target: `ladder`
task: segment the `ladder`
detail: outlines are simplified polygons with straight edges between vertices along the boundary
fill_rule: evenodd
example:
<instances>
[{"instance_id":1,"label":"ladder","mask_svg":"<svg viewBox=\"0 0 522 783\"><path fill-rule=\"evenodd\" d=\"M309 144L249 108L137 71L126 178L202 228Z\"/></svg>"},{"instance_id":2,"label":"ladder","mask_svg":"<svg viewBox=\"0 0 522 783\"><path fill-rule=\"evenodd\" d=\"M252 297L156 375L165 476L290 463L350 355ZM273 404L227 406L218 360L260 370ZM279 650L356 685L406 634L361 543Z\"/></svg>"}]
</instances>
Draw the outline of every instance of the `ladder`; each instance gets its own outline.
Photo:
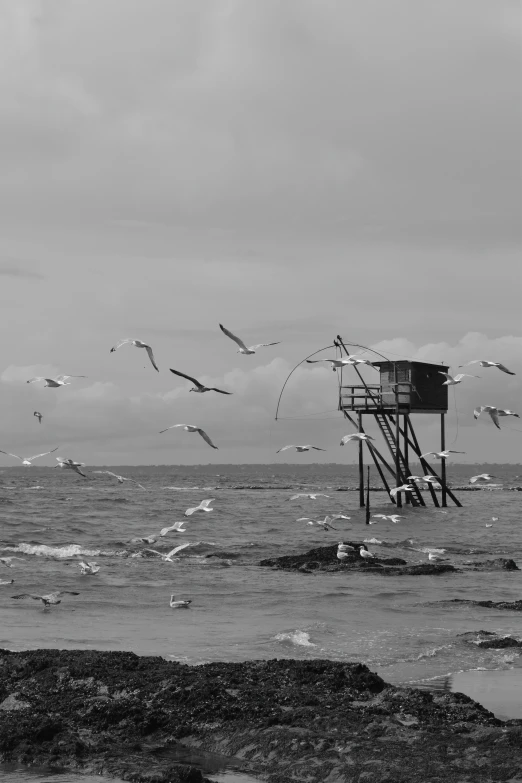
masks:
<instances>
[{"instance_id":1,"label":"ladder","mask_svg":"<svg viewBox=\"0 0 522 783\"><path fill-rule=\"evenodd\" d=\"M400 479L403 484L407 484L407 477L409 474L409 468L405 460L403 453L398 449L394 433L390 425L388 416L378 412L374 412L374 417L387 444L395 465L396 463L397 454L399 458L400 474ZM414 489L411 493L411 499L412 505L426 505L419 488L415 482ZM415 492L416 498L412 497Z\"/></svg>"}]
</instances>

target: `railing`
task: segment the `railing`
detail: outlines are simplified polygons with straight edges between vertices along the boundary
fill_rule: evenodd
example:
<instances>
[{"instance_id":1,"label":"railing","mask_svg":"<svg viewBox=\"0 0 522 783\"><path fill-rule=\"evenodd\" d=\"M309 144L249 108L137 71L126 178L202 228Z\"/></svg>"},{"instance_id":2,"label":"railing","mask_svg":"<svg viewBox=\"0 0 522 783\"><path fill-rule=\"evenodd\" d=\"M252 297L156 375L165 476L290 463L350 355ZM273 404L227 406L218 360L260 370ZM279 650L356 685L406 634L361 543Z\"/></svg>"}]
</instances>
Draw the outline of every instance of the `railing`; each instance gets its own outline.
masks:
<instances>
[{"instance_id":1,"label":"railing","mask_svg":"<svg viewBox=\"0 0 522 783\"><path fill-rule=\"evenodd\" d=\"M369 385L342 386L340 390L339 407L342 411L343 408L354 410L372 410L382 407L381 389L380 385Z\"/></svg>"}]
</instances>

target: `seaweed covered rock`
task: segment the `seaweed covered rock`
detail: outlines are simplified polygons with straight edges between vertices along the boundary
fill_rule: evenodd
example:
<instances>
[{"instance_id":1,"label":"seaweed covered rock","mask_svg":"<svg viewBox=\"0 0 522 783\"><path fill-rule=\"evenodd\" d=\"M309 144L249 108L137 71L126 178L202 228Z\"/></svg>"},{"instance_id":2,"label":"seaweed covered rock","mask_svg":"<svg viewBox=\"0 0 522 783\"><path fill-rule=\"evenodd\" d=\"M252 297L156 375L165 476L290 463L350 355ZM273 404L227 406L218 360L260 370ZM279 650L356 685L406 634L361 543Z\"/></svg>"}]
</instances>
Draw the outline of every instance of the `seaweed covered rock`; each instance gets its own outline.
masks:
<instances>
[{"instance_id":1,"label":"seaweed covered rock","mask_svg":"<svg viewBox=\"0 0 522 783\"><path fill-rule=\"evenodd\" d=\"M361 542L343 541L354 548L342 562L337 559L337 544L313 549L303 554L281 556L260 561L260 566L277 568L283 570L294 570L307 573L318 570L325 571L360 571L375 573L382 575L436 575L458 571L455 567L448 563L421 563L409 564L403 558L385 558L377 556L371 559L366 559L361 556L359 550L361 546L367 546Z\"/></svg>"},{"instance_id":2,"label":"seaweed covered rock","mask_svg":"<svg viewBox=\"0 0 522 783\"><path fill-rule=\"evenodd\" d=\"M479 783L515 779L522 774L522 721L503 721L465 695L392 687L362 664L317 660L281 660L217 663L193 667L160 659L118 652L40 650L16 653L0 649L0 760L89 771L139 783L201 783L205 780L197 765L176 762L183 747L224 754L241 762L244 770L269 783L370 780L374 783L424 783L429 779L448 783L467 779Z\"/></svg>"},{"instance_id":3,"label":"seaweed covered rock","mask_svg":"<svg viewBox=\"0 0 522 783\"><path fill-rule=\"evenodd\" d=\"M522 600L512 601L499 601L497 602L489 600L485 600L481 601L468 599L460 599L456 598L454 599L448 599L447 603L459 603L478 606L488 608L511 611L522 611Z\"/></svg>"},{"instance_id":4,"label":"seaweed covered rock","mask_svg":"<svg viewBox=\"0 0 522 783\"><path fill-rule=\"evenodd\" d=\"M482 571L505 570L511 571L514 570L520 570L514 560L509 558L498 558L493 560L479 561L465 561L462 565L466 567L466 570Z\"/></svg>"}]
</instances>

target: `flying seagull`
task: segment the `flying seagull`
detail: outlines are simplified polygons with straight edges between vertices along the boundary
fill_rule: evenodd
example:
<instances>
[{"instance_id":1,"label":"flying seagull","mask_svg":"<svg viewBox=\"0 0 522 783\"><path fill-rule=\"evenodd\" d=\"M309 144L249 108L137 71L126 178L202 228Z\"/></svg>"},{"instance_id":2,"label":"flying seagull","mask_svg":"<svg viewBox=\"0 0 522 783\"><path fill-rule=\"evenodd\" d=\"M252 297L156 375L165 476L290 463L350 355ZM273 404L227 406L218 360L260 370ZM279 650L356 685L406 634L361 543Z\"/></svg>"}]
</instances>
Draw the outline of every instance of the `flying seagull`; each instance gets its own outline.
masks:
<instances>
[{"instance_id":1,"label":"flying seagull","mask_svg":"<svg viewBox=\"0 0 522 783\"><path fill-rule=\"evenodd\" d=\"M234 341L239 346L239 350L236 352L246 355L250 355L255 353L258 348L270 346L280 344L279 342L275 342L266 344L257 344L247 347L242 340L227 329L221 324L219 324L220 328L224 334Z\"/></svg>"},{"instance_id":2,"label":"flying seagull","mask_svg":"<svg viewBox=\"0 0 522 783\"><path fill-rule=\"evenodd\" d=\"M177 552L191 545L191 541L186 543L178 546L173 549L169 552L165 554L160 552L156 550L149 549L145 549L144 551L151 552L158 555L160 557L166 562L172 562L172 559Z\"/></svg>"},{"instance_id":3,"label":"flying seagull","mask_svg":"<svg viewBox=\"0 0 522 783\"><path fill-rule=\"evenodd\" d=\"M192 392L203 393L210 391L214 391L219 393L229 395L233 393L225 391L215 387L208 387L204 385L198 381L194 378L185 374L170 368L170 371L174 374L184 378L190 381L194 384L194 387L188 390Z\"/></svg>"},{"instance_id":4,"label":"flying seagull","mask_svg":"<svg viewBox=\"0 0 522 783\"><path fill-rule=\"evenodd\" d=\"M182 526L187 524L187 520L184 520L175 522L172 526L162 528L159 534L162 537L166 535L169 532L173 530L183 533L186 532L186 528ZM154 543L154 541L145 541L145 543Z\"/></svg>"},{"instance_id":5,"label":"flying seagull","mask_svg":"<svg viewBox=\"0 0 522 783\"><path fill-rule=\"evenodd\" d=\"M502 363L485 360L473 360L463 365L459 365L459 367L463 367L468 366L472 364L478 363L482 367L488 368L492 367L496 367L503 372L511 375L515 375L515 373L506 368Z\"/></svg>"},{"instance_id":6,"label":"flying seagull","mask_svg":"<svg viewBox=\"0 0 522 783\"><path fill-rule=\"evenodd\" d=\"M510 410L506 409L497 409L498 416L514 416L520 419L520 415Z\"/></svg>"},{"instance_id":7,"label":"flying seagull","mask_svg":"<svg viewBox=\"0 0 522 783\"><path fill-rule=\"evenodd\" d=\"M433 456L440 459L447 459L451 453L465 453L465 452L450 450L452 449L447 449L449 450L444 450L439 452L435 451L428 452L420 455L421 459L427 456Z\"/></svg>"},{"instance_id":8,"label":"flying seagull","mask_svg":"<svg viewBox=\"0 0 522 783\"><path fill-rule=\"evenodd\" d=\"M31 466L32 462L36 459L47 455L52 453L60 448L56 446L56 448L50 451L32 456L33 457L27 457L23 458L11 453L0 450L0 452L13 457L21 461L23 465L27 466Z\"/></svg>"},{"instance_id":9,"label":"flying seagull","mask_svg":"<svg viewBox=\"0 0 522 783\"><path fill-rule=\"evenodd\" d=\"M311 526L316 525L323 528L326 532L329 529L336 530L337 528L330 524L331 518L326 516L324 520L319 520L315 521L308 518L300 518L295 521L307 521L307 524Z\"/></svg>"},{"instance_id":10,"label":"flying seagull","mask_svg":"<svg viewBox=\"0 0 522 783\"><path fill-rule=\"evenodd\" d=\"M499 423L499 413L498 409L494 406L486 405L488 406L479 406L474 409L474 418L476 419L484 412L489 414L493 422L498 429L501 429Z\"/></svg>"},{"instance_id":11,"label":"flying seagull","mask_svg":"<svg viewBox=\"0 0 522 783\"><path fill-rule=\"evenodd\" d=\"M79 469L86 464L84 463L80 463L68 458L65 459L60 457L56 458L59 464L55 467L70 469L82 476L87 478L86 474Z\"/></svg>"},{"instance_id":12,"label":"flying seagull","mask_svg":"<svg viewBox=\"0 0 522 783\"><path fill-rule=\"evenodd\" d=\"M214 445L210 438L205 431L198 427L194 425L180 424L175 424L161 431L160 430L160 434L170 429L182 427L185 431L193 433L196 432L214 449L218 449L218 447Z\"/></svg>"},{"instance_id":13,"label":"flying seagull","mask_svg":"<svg viewBox=\"0 0 522 783\"><path fill-rule=\"evenodd\" d=\"M493 478L495 478L496 477L492 475L487 473L483 473L485 474L480 474L476 476L474 476L469 479L469 483L475 484L478 481L489 481Z\"/></svg>"},{"instance_id":14,"label":"flying seagull","mask_svg":"<svg viewBox=\"0 0 522 783\"><path fill-rule=\"evenodd\" d=\"M181 608L188 608L192 601L190 600L177 600L173 593L170 598L169 606L174 609Z\"/></svg>"},{"instance_id":15,"label":"flying seagull","mask_svg":"<svg viewBox=\"0 0 522 783\"><path fill-rule=\"evenodd\" d=\"M397 493L404 491L413 491L413 486L409 484L405 484L398 487L393 488L390 490L390 494L392 497L396 497Z\"/></svg>"},{"instance_id":16,"label":"flying seagull","mask_svg":"<svg viewBox=\"0 0 522 783\"><path fill-rule=\"evenodd\" d=\"M400 515L396 514L391 515L379 514L374 514L376 515L372 515L376 518L381 518L385 520L387 519L391 520L394 524L398 523L399 519L404 518Z\"/></svg>"},{"instance_id":17,"label":"flying seagull","mask_svg":"<svg viewBox=\"0 0 522 783\"><path fill-rule=\"evenodd\" d=\"M42 601L46 610L51 605L61 604L61 596L68 594L73 595L79 595L79 592L69 591L58 591L56 592L44 595L40 595L25 593L13 596L10 596L14 599L20 599L29 598Z\"/></svg>"},{"instance_id":18,"label":"flying seagull","mask_svg":"<svg viewBox=\"0 0 522 783\"><path fill-rule=\"evenodd\" d=\"M322 493L317 492L319 493L299 493L294 495L290 497L290 500L294 500L302 497L305 498L309 498L314 500L318 497L321 496L328 497L332 497Z\"/></svg>"},{"instance_id":19,"label":"flying seagull","mask_svg":"<svg viewBox=\"0 0 522 783\"><path fill-rule=\"evenodd\" d=\"M422 476L408 476L406 480L422 483L430 483L434 484L440 482L439 477L429 474Z\"/></svg>"},{"instance_id":20,"label":"flying seagull","mask_svg":"<svg viewBox=\"0 0 522 783\"><path fill-rule=\"evenodd\" d=\"M374 367L374 369L378 369L373 363L366 359L361 359L353 357L343 359L336 359L306 360L307 363L312 363L329 362L331 365L333 371L344 366L352 366L360 364L363 364Z\"/></svg>"},{"instance_id":21,"label":"flying seagull","mask_svg":"<svg viewBox=\"0 0 522 783\"><path fill-rule=\"evenodd\" d=\"M45 381L44 387L51 387L55 388L66 385L71 385L68 381L69 378L84 378L88 376L80 375L76 376L70 375L60 375L55 378L37 377L28 380L27 383L31 383L41 381Z\"/></svg>"},{"instance_id":22,"label":"flying seagull","mask_svg":"<svg viewBox=\"0 0 522 783\"><path fill-rule=\"evenodd\" d=\"M354 433L352 434L343 436L343 437L340 443L341 447L345 445L349 442L357 440L362 441L374 440L374 438L364 433Z\"/></svg>"},{"instance_id":23,"label":"flying seagull","mask_svg":"<svg viewBox=\"0 0 522 783\"><path fill-rule=\"evenodd\" d=\"M455 385L462 382L463 377L471 377L478 378L481 376L469 375L471 374L460 373L453 377L445 372L439 371L439 375L440 374L444 375L447 380L441 385Z\"/></svg>"},{"instance_id":24,"label":"flying seagull","mask_svg":"<svg viewBox=\"0 0 522 783\"><path fill-rule=\"evenodd\" d=\"M290 449L295 448L298 453L309 451L310 449L319 450L325 451L325 449L311 445L297 446L299 445L286 445L275 452L278 453Z\"/></svg>"},{"instance_id":25,"label":"flying seagull","mask_svg":"<svg viewBox=\"0 0 522 783\"><path fill-rule=\"evenodd\" d=\"M96 470L92 473L102 474L106 474L112 476L117 479L118 483L122 484L126 481L129 481L138 485L142 489L146 489L136 481L132 479L124 477L107 470L106 471Z\"/></svg>"},{"instance_id":26,"label":"flying seagull","mask_svg":"<svg viewBox=\"0 0 522 783\"><path fill-rule=\"evenodd\" d=\"M38 418L40 425L43 417L41 413L37 411L36 410L33 414L33 416Z\"/></svg>"},{"instance_id":27,"label":"flying seagull","mask_svg":"<svg viewBox=\"0 0 522 783\"><path fill-rule=\"evenodd\" d=\"M125 344L131 344L139 348L145 348L152 364L154 368L159 372L159 369L155 361L151 346L145 343L140 340L129 338L125 338L116 345L111 348L109 352L114 352L120 347Z\"/></svg>"},{"instance_id":28,"label":"flying seagull","mask_svg":"<svg viewBox=\"0 0 522 783\"><path fill-rule=\"evenodd\" d=\"M187 509L184 516L190 516L198 511L209 512L213 511L213 509L209 507L211 502L215 499L209 499L207 500L203 500L198 506Z\"/></svg>"}]
</instances>

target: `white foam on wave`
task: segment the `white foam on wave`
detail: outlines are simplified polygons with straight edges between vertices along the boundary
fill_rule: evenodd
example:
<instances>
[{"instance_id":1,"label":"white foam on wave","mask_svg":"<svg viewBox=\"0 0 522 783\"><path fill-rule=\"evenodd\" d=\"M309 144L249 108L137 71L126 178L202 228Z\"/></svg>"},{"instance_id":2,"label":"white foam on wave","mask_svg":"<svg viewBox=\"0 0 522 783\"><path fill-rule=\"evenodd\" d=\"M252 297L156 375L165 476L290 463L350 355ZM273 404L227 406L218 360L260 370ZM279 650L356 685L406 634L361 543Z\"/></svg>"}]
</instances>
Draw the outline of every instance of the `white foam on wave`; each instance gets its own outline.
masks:
<instances>
[{"instance_id":1,"label":"white foam on wave","mask_svg":"<svg viewBox=\"0 0 522 783\"><path fill-rule=\"evenodd\" d=\"M417 548L413 548L417 551L422 552L427 554L432 553L437 554L441 554L446 553L447 550L443 548L427 547L421 547Z\"/></svg>"},{"instance_id":2,"label":"white foam on wave","mask_svg":"<svg viewBox=\"0 0 522 783\"><path fill-rule=\"evenodd\" d=\"M290 643L294 645L308 647L315 647L316 645L310 641L310 635L306 632L299 630L277 634L274 638L278 641L285 643Z\"/></svg>"},{"instance_id":3,"label":"white foam on wave","mask_svg":"<svg viewBox=\"0 0 522 783\"><path fill-rule=\"evenodd\" d=\"M55 547L44 545L34 545L25 543L21 543L13 547L6 547L1 551L9 551L22 553L30 555L49 557L64 559L71 558L77 555L88 556L93 557L103 555L112 555L117 553L103 551L99 549L87 549L77 544L71 544L60 547Z\"/></svg>"},{"instance_id":4,"label":"white foam on wave","mask_svg":"<svg viewBox=\"0 0 522 783\"><path fill-rule=\"evenodd\" d=\"M374 537L372 538L364 539L363 542L365 543L376 544L376 545L384 543L382 541Z\"/></svg>"}]
</instances>

